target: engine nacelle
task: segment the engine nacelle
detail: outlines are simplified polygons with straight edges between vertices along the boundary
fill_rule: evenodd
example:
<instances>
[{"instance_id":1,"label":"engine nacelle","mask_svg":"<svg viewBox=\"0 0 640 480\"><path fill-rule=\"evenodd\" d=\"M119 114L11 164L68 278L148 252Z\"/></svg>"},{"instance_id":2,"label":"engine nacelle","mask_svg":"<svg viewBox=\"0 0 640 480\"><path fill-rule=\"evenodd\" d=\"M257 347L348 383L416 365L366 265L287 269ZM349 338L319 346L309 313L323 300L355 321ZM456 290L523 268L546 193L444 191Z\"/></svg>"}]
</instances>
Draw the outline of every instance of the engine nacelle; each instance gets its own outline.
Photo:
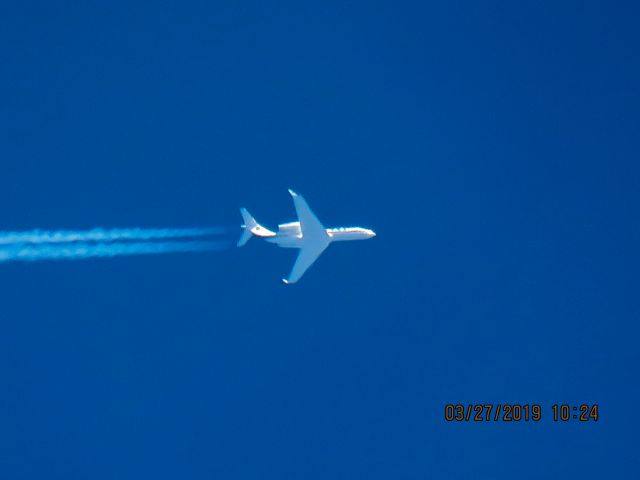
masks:
<instances>
[{"instance_id":1,"label":"engine nacelle","mask_svg":"<svg viewBox=\"0 0 640 480\"><path fill-rule=\"evenodd\" d=\"M278 227L278 236L288 236L301 237L302 235L300 226L300 222L289 222L291 223L280 224Z\"/></svg>"}]
</instances>

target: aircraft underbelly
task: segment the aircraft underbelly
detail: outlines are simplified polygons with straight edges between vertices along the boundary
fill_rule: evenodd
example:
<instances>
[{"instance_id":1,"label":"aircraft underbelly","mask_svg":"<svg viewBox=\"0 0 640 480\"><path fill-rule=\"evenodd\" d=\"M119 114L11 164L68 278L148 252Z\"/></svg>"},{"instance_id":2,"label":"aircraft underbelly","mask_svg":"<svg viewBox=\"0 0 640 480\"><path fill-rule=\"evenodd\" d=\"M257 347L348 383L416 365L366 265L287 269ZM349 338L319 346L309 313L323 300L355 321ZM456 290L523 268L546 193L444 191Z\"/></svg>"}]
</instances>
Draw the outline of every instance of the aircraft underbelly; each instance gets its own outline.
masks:
<instances>
[{"instance_id":1,"label":"aircraft underbelly","mask_svg":"<svg viewBox=\"0 0 640 480\"><path fill-rule=\"evenodd\" d=\"M283 248L301 248L303 243L301 237L290 235L285 235L283 236L279 236L274 239L274 243Z\"/></svg>"},{"instance_id":2,"label":"aircraft underbelly","mask_svg":"<svg viewBox=\"0 0 640 480\"><path fill-rule=\"evenodd\" d=\"M272 242L283 248L301 248L302 244L302 235L301 233L300 222L289 222L291 223L280 224L276 236L272 238Z\"/></svg>"}]
</instances>

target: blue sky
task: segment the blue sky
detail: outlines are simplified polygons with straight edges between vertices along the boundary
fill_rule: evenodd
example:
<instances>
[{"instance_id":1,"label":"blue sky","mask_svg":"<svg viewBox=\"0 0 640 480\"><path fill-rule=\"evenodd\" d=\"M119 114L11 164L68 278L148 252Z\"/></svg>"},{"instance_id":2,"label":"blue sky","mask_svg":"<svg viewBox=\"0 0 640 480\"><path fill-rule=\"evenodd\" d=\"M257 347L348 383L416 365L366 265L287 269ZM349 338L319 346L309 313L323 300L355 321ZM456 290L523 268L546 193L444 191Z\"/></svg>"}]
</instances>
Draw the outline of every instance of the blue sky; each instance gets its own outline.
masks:
<instances>
[{"instance_id":1,"label":"blue sky","mask_svg":"<svg viewBox=\"0 0 640 480\"><path fill-rule=\"evenodd\" d=\"M253 240L245 248L218 252L0 265L0 478L280 478L638 478L638 302L637 297L639 89L637 6L604 2L462 2L396 2L250 3L218 2L5 3L1 8L0 230L218 226L239 226L241 205L269 228L295 217L287 187L301 192L326 226L363 225L379 233L369 242L332 245L298 284L287 289L279 280L290 271L295 253ZM547 416L537 424L450 424L443 420L446 403L510 403L541 403ZM599 403L602 419L596 424L557 424L550 419L551 404Z\"/></svg>"}]
</instances>

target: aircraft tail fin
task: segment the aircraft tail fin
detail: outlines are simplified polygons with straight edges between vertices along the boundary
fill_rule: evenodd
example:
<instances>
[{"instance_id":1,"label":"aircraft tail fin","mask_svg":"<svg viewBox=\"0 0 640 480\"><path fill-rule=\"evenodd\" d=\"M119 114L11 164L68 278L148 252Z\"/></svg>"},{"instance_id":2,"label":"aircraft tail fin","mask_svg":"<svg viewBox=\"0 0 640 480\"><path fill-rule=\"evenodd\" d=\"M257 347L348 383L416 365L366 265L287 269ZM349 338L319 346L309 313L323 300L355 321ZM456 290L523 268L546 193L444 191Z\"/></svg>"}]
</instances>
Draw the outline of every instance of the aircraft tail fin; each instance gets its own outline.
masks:
<instances>
[{"instance_id":1,"label":"aircraft tail fin","mask_svg":"<svg viewBox=\"0 0 640 480\"><path fill-rule=\"evenodd\" d=\"M251 232L243 226L243 230L240 238L238 241L237 246L240 247L244 246L249 240L252 236Z\"/></svg>"},{"instance_id":2,"label":"aircraft tail fin","mask_svg":"<svg viewBox=\"0 0 640 480\"><path fill-rule=\"evenodd\" d=\"M238 247L245 245L253 235L261 237L271 237L276 235L276 233L271 231L260 225L256 221L248 211L247 209L241 207L240 211L244 221L242 234L237 244Z\"/></svg>"},{"instance_id":3,"label":"aircraft tail fin","mask_svg":"<svg viewBox=\"0 0 640 480\"><path fill-rule=\"evenodd\" d=\"M253 218L246 208L241 208L240 211L243 218L244 223L242 226L242 234L237 244L238 248L244 245L249 241L252 236L251 230L258 225L254 218Z\"/></svg>"}]
</instances>

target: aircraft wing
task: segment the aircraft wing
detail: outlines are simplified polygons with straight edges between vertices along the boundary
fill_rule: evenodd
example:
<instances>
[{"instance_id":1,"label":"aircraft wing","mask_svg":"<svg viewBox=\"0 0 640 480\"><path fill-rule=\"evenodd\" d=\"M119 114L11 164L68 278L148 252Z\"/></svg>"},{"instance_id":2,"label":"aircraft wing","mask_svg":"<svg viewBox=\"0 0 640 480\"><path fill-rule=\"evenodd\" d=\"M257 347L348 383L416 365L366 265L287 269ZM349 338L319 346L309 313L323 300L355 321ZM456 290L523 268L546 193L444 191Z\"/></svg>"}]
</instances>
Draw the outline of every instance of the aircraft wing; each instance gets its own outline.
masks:
<instances>
[{"instance_id":1,"label":"aircraft wing","mask_svg":"<svg viewBox=\"0 0 640 480\"><path fill-rule=\"evenodd\" d=\"M297 282L320 255L328 246L330 242L326 241L327 242L317 242L306 244L301 248L297 258L288 279L283 279L284 283L289 284Z\"/></svg>"},{"instance_id":2,"label":"aircraft wing","mask_svg":"<svg viewBox=\"0 0 640 480\"><path fill-rule=\"evenodd\" d=\"M310 208L302 196L289 189L289 192L292 196L294 204L302 232L303 238L311 238L315 237L328 239L328 236L324 227Z\"/></svg>"},{"instance_id":3,"label":"aircraft wing","mask_svg":"<svg viewBox=\"0 0 640 480\"><path fill-rule=\"evenodd\" d=\"M303 197L290 190L289 191L293 198L294 204L298 217L303 238L303 242L298 256L288 279L283 280L286 284L296 283L327 247L330 243L330 239L324 227L317 218L306 202Z\"/></svg>"}]
</instances>

